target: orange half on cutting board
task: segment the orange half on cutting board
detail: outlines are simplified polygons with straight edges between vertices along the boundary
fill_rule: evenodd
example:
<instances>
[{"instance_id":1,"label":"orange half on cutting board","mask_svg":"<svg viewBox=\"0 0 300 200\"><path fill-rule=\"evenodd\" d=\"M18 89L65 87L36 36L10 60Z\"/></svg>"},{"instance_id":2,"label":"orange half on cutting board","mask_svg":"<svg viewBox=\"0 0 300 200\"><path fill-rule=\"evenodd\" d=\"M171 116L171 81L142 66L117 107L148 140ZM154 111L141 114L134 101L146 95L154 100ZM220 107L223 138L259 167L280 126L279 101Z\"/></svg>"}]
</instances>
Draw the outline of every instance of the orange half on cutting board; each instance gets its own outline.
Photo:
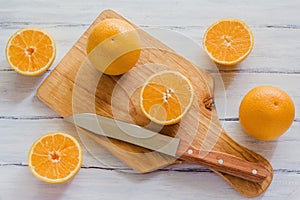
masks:
<instances>
[{"instance_id":1,"label":"orange half on cutting board","mask_svg":"<svg viewBox=\"0 0 300 200\"><path fill-rule=\"evenodd\" d=\"M194 93L192 85L188 78L176 71L168 70L164 70L166 71L161 71L154 74L147 79L142 88L140 95L140 105L143 112L147 118L156 123L164 125L168 125L178 123L181 119L188 111L192 104L194 96Z\"/></svg>"}]
</instances>

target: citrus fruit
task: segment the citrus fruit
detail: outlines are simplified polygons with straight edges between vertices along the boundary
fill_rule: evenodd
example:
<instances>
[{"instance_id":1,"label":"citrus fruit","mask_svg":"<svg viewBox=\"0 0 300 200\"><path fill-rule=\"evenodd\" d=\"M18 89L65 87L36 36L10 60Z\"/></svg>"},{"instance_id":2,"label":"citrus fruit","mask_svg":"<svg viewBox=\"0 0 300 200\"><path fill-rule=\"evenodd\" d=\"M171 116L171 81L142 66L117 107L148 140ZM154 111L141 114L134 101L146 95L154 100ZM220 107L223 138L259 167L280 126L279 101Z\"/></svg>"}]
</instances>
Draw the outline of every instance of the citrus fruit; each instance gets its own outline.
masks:
<instances>
[{"instance_id":1,"label":"citrus fruit","mask_svg":"<svg viewBox=\"0 0 300 200\"><path fill-rule=\"evenodd\" d=\"M178 123L181 119L188 111L192 104L194 96L193 88L191 83L185 76L178 72L174 71L167 70L158 72L149 77L144 84L141 90L140 97L140 103L141 109L147 118L156 123L164 125L168 125Z\"/></svg>"},{"instance_id":2,"label":"citrus fruit","mask_svg":"<svg viewBox=\"0 0 300 200\"><path fill-rule=\"evenodd\" d=\"M57 184L66 182L72 179L77 173L80 170L82 162L82 153L81 148L79 144L74 137L64 133L54 132L45 135L36 140L32 146L29 152L28 157L28 163L30 171L32 172L34 176L43 181L49 183Z\"/></svg>"},{"instance_id":3,"label":"citrus fruit","mask_svg":"<svg viewBox=\"0 0 300 200\"><path fill-rule=\"evenodd\" d=\"M242 101L240 105L239 112L239 116L240 122L244 130L250 135L257 139L264 140L272 140L277 138L280 136L289 128L293 121L295 115L295 111L294 104L292 100L287 93L280 89L272 86L260 86L255 88L248 92Z\"/></svg>"},{"instance_id":4,"label":"citrus fruit","mask_svg":"<svg viewBox=\"0 0 300 200\"><path fill-rule=\"evenodd\" d=\"M33 76L41 74L45 72L52 64L55 58L56 54L56 48L55 43L52 37L46 32L42 30L35 28L24 28L26 29L21 29L11 36L7 44L6 49L6 58L10 66L17 72L24 75L29 76Z\"/></svg>"},{"instance_id":5,"label":"citrus fruit","mask_svg":"<svg viewBox=\"0 0 300 200\"><path fill-rule=\"evenodd\" d=\"M250 53L253 47L254 43L253 35L250 29L247 24L240 20L232 18L225 18L227 19L222 19L216 22L209 27L206 31L204 35L203 44L204 49L211 59L218 64L231 66L239 63L245 59Z\"/></svg>"},{"instance_id":6,"label":"citrus fruit","mask_svg":"<svg viewBox=\"0 0 300 200\"><path fill-rule=\"evenodd\" d=\"M92 31L88 38L87 47L87 51L88 57L90 61L97 69L106 74L111 75L119 75L125 73L135 66L140 56L141 49L140 44L139 36L137 30L131 25L127 22L123 20L117 19L106 19L100 22Z\"/></svg>"}]
</instances>

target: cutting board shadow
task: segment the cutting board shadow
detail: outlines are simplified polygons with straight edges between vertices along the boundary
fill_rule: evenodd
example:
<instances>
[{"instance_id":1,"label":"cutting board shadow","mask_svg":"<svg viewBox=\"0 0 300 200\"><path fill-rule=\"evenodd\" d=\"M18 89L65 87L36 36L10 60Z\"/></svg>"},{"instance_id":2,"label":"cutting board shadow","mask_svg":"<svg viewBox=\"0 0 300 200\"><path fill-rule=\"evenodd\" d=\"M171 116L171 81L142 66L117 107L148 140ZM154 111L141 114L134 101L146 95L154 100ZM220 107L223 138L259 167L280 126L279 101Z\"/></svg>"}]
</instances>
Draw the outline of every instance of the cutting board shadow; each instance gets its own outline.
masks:
<instances>
[{"instance_id":1,"label":"cutting board shadow","mask_svg":"<svg viewBox=\"0 0 300 200\"><path fill-rule=\"evenodd\" d=\"M77 113L88 112L140 125L152 130L168 135L184 139L200 149L219 151L228 153L249 161L262 163L273 173L272 167L266 159L252 151L240 145L228 136L222 127L218 119L217 113L213 103L214 85L213 78L204 70L190 62L159 41L136 26L118 14L111 10L104 10L97 18L75 44L41 85L37 92L38 97L46 104L60 115L64 117ZM92 66L87 59L86 50L86 46L87 38L94 26L102 20L108 18L115 18L122 19L127 21L137 28L143 48L139 61L133 69L122 76L111 76L103 75ZM191 110L182 120L179 124L163 127L155 125L145 118L140 109L138 96L142 84L151 74L166 69L172 69L180 72L189 78L193 84L195 92L195 98ZM172 157L119 141L96 136L84 130L79 130L110 151L115 156L137 171L143 173L149 172L171 164L183 162ZM247 197L254 197L259 195L267 189L272 180L272 175L264 181L260 183L251 182L229 175L214 171L221 177L229 183L234 188L243 195Z\"/></svg>"}]
</instances>

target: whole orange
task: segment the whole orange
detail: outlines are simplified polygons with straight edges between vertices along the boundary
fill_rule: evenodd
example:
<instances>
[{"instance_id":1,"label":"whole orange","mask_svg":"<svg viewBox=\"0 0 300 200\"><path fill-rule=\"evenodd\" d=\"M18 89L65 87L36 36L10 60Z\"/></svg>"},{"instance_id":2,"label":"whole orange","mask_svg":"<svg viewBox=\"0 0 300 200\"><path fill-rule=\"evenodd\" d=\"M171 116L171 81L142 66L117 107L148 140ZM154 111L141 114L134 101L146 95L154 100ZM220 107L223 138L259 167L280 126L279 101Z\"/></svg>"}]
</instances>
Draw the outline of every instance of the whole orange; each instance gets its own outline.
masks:
<instances>
[{"instance_id":1,"label":"whole orange","mask_svg":"<svg viewBox=\"0 0 300 200\"><path fill-rule=\"evenodd\" d=\"M134 27L124 20L116 19L110 18L112 19L105 19L95 26L88 38L87 47L87 51L88 57L90 61L97 69L106 74L111 75L119 75L125 73L135 66L140 56L141 48L138 31Z\"/></svg>"},{"instance_id":2,"label":"whole orange","mask_svg":"<svg viewBox=\"0 0 300 200\"><path fill-rule=\"evenodd\" d=\"M242 126L245 131L250 135L257 139L262 140L273 140L277 138L283 134L291 125L293 121L295 115L295 111L294 104L292 100L288 94L282 90L276 87L270 86L258 86L248 92L242 101L240 105L239 112L239 119Z\"/></svg>"}]
</instances>

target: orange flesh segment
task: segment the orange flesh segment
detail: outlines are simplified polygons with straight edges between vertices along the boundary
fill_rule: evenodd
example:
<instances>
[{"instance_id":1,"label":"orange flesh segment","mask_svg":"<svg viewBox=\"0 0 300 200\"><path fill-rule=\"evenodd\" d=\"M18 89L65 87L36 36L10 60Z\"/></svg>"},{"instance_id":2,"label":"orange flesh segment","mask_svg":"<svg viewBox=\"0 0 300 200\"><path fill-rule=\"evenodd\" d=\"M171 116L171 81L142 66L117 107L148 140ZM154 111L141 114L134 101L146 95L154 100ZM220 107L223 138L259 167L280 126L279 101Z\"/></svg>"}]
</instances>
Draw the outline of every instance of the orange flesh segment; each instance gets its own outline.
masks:
<instances>
[{"instance_id":1,"label":"orange flesh segment","mask_svg":"<svg viewBox=\"0 0 300 200\"><path fill-rule=\"evenodd\" d=\"M76 144L69 138L62 135L57 134L53 135L50 135L41 139L37 144L33 147L31 157L30 156L31 161L31 165L36 173L43 177L50 179L59 179L67 177L71 173L75 170L78 165L80 161L79 156L80 158L80 150Z\"/></svg>"},{"instance_id":2,"label":"orange flesh segment","mask_svg":"<svg viewBox=\"0 0 300 200\"><path fill-rule=\"evenodd\" d=\"M212 56L218 60L223 61L228 61L226 62L234 61L238 59L247 53L251 47L251 36L249 32L246 27L239 22L235 21L222 21L214 26L207 32L206 37L205 44L207 51L211 53Z\"/></svg>"},{"instance_id":3,"label":"orange flesh segment","mask_svg":"<svg viewBox=\"0 0 300 200\"><path fill-rule=\"evenodd\" d=\"M145 110L152 116L155 116L158 120L167 121L177 118L182 112L181 106L179 101L176 95L172 95L168 98L163 96L167 93L168 88L164 86L156 84L150 84L145 87L143 95L143 102ZM164 99L168 99L166 100L164 102Z\"/></svg>"},{"instance_id":4,"label":"orange flesh segment","mask_svg":"<svg viewBox=\"0 0 300 200\"><path fill-rule=\"evenodd\" d=\"M40 31L34 30L25 30L21 32L16 34L12 39L8 47L8 54L10 62L12 65L22 71L29 72L34 72L39 70L47 65L53 58L54 51L55 51L53 43L49 36L44 33Z\"/></svg>"}]
</instances>

